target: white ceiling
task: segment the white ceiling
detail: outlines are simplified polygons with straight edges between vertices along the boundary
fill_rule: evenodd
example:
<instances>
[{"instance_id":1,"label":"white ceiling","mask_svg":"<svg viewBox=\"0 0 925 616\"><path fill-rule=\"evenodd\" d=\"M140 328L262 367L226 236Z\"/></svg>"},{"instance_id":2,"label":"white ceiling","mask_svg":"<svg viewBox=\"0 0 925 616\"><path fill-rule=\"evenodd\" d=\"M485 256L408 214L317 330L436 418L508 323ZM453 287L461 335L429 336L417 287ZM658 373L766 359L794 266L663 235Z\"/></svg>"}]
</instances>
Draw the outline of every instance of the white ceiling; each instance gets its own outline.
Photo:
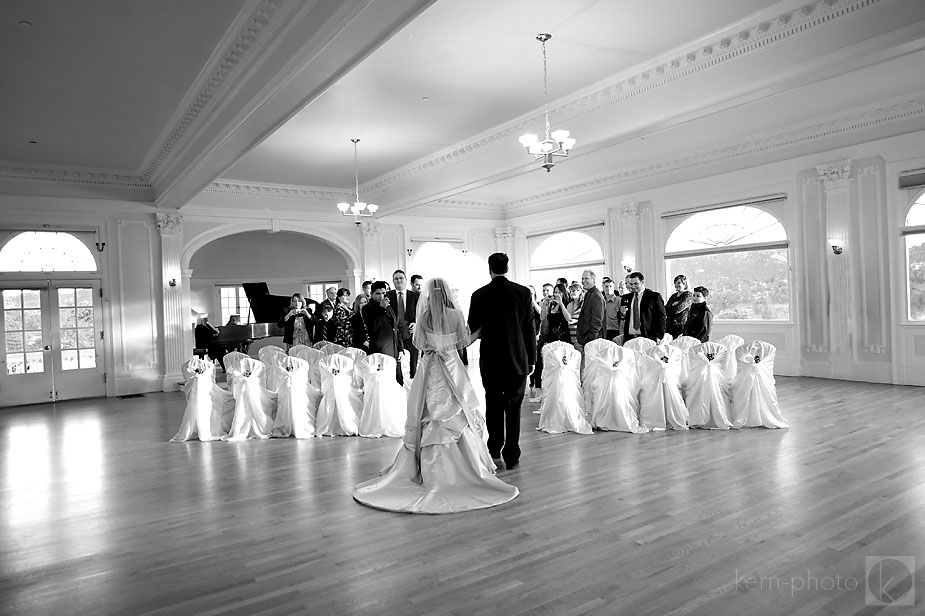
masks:
<instances>
[{"instance_id":1,"label":"white ceiling","mask_svg":"<svg viewBox=\"0 0 925 616\"><path fill-rule=\"evenodd\" d=\"M381 203L383 214L518 216L605 194L614 194L925 127L925 3L920 0L648 0L553 1L549 0L165 0L143 3L114 0L6 0L0 12L0 192L144 199L165 208L181 208L205 189L221 200L223 187L234 186L237 193L298 195L311 207L330 208L330 197L353 191L353 137L358 137L361 197ZM570 129L578 142L572 156L547 174L516 143L520 133L542 131L543 78L539 31L554 35L547 45L551 124Z\"/></svg>"}]
</instances>

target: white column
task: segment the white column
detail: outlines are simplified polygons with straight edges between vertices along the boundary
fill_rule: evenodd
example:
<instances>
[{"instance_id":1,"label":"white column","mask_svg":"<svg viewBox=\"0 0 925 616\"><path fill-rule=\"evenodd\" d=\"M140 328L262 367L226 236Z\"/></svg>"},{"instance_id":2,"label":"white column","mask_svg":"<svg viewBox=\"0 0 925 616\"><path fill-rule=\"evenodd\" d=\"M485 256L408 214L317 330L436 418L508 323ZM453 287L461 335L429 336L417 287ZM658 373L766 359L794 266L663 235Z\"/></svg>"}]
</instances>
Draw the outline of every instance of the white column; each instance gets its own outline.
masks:
<instances>
[{"instance_id":1,"label":"white column","mask_svg":"<svg viewBox=\"0 0 925 616\"><path fill-rule=\"evenodd\" d=\"M512 254L514 246L514 227L510 226L494 228L495 252L501 252L506 254L510 257Z\"/></svg>"},{"instance_id":2,"label":"white column","mask_svg":"<svg viewBox=\"0 0 925 616\"><path fill-rule=\"evenodd\" d=\"M829 245L831 239L840 242L843 249L841 254L836 254L830 247L827 251L827 267L829 278L829 292L828 297L831 352L838 354L853 354L853 298L855 297L849 265L856 248L848 245L851 225L850 202L851 160L843 160L816 167L823 184L825 196L826 228L826 238L819 239Z\"/></svg>"},{"instance_id":3,"label":"white column","mask_svg":"<svg viewBox=\"0 0 925 616\"><path fill-rule=\"evenodd\" d=\"M186 321L182 315L184 282L180 266L182 237L182 216L178 213L157 213L156 218L161 240L163 303L163 333L165 361L162 386L163 391L175 391L181 378L181 366L187 357L184 325Z\"/></svg>"},{"instance_id":4,"label":"white column","mask_svg":"<svg viewBox=\"0 0 925 616\"><path fill-rule=\"evenodd\" d=\"M618 279L630 273L623 268L627 267L636 272L640 269L641 255L639 249L638 233L639 223L639 207L637 201L626 201L621 206L610 209L608 218L611 226L611 256L613 260L611 268L612 275Z\"/></svg>"},{"instance_id":5,"label":"white column","mask_svg":"<svg viewBox=\"0 0 925 616\"><path fill-rule=\"evenodd\" d=\"M360 264L362 269L360 283L366 279L371 279L371 271L378 271L381 266L381 224L374 222L369 222L363 221L359 227L362 263ZM357 289L359 292L359 284Z\"/></svg>"}]
</instances>

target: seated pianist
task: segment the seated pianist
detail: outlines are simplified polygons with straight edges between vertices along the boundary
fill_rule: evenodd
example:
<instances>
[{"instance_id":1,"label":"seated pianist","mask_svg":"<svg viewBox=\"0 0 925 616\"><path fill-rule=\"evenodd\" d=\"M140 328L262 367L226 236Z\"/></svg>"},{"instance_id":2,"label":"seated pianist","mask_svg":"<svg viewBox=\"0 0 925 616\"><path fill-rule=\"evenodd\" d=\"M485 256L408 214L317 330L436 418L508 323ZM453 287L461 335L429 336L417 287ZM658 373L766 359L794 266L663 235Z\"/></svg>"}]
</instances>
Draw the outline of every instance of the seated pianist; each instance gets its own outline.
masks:
<instances>
[{"instance_id":1,"label":"seated pianist","mask_svg":"<svg viewBox=\"0 0 925 616\"><path fill-rule=\"evenodd\" d=\"M194 332L195 344L196 350L201 353L204 348L210 360L217 360L224 371L223 357L228 352L218 343L216 339L219 335L220 331L209 323L207 314L201 314L198 319Z\"/></svg>"}]
</instances>

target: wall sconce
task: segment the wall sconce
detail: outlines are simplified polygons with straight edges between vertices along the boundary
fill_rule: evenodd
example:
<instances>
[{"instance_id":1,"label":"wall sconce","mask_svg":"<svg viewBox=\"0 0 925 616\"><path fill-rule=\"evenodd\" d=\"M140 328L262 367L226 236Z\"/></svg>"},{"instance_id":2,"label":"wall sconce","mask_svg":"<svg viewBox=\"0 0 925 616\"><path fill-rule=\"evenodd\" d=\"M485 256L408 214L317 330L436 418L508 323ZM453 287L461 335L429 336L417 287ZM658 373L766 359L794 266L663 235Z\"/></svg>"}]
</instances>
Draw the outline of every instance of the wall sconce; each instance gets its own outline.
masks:
<instances>
[{"instance_id":1,"label":"wall sconce","mask_svg":"<svg viewBox=\"0 0 925 616\"><path fill-rule=\"evenodd\" d=\"M103 252L104 248L105 248L106 244L105 242L96 242L95 244L98 251L99 252Z\"/></svg>"},{"instance_id":2,"label":"wall sconce","mask_svg":"<svg viewBox=\"0 0 925 616\"><path fill-rule=\"evenodd\" d=\"M629 261L625 260L624 259L621 263L621 264L623 268L628 274L632 272L633 270L633 266Z\"/></svg>"},{"instance_id":3,"label":"wall sconce","mask_svg":"<svg viewBox=\"0 0 925 616\"><path fill-rule=\"evenodd\" d=\"M413 252L413 249L411 248L407 248L406 251L408 257L411 257Z\"/></svg>"},{"instance_id":4,"label":"wall sconce","mask_svg":"<svg viewBox=\"0 0 925 616\"><path fill-rule=\"evenodd\" d=\"M844 248L844 243L842 240L835 238L829 238L828 242L831 247L834 254L837 255L842 255Z\"/></svg>"},{"instance_id":5,"label":"wall sconce","mask_svg":"<svg viewBox=\"0 0 925 616\"><path fill-rule=\"evenodd\" d=\"M467 256L469 251L468 252L468 248L463 247L461 250L461 252L463 256Z\"/></svg>"},{"instance_id":6,"label":"wall sconce","mask_svg":"<svg viewBox=\"0 0 925 616\"><path fill-rule=\"evenodd\" d=\"M177 282L175 278L169 280L168 285L171 287L175 287L177 286Z\"/></svg>"}]
</instances>

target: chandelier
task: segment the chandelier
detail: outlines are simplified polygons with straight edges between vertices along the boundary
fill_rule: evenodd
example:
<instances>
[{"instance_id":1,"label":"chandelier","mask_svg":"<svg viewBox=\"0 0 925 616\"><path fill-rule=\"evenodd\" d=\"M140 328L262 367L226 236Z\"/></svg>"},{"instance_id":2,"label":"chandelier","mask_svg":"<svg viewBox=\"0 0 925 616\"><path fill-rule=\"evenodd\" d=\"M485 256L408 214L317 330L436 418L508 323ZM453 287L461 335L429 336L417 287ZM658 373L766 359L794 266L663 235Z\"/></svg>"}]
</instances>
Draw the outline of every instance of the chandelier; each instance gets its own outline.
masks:
<instances>
[{"instance_id":1,"label":"chandelier","mask_svg":"<svg viewBox=\"0 0 925 616\"><path fill-rule=\"evenodd\" d=\"M342 202L338 203L337 207L344 216L354 216L355 220L355 224L360 225L360 217L368 217L373 215L378 209L378 205L371 203L367 203L360 201L359 192L357 155L357 143L361 140L358 138L354 138L350 140L354 145L355 173L355 200L353 204Z\"/></svg>"},{"instance_id":2,"label":"chandelier","mask_svg":"<svg viewBox=\"0 0 925 616\"><path fill-rule=\"evenodd\" d=\"M542 166L548 173L555 166L554 157L567 157L576 140L569 137L569 131L560 129L551 132L549 119L546 47L546 42L552 38L552 34L542 33L536 36L536 40L542 44L544 88L545 140L539 141L536 134L524 134L518 140L537 161L543 160Z\"/></svg>"}]
</instances>

